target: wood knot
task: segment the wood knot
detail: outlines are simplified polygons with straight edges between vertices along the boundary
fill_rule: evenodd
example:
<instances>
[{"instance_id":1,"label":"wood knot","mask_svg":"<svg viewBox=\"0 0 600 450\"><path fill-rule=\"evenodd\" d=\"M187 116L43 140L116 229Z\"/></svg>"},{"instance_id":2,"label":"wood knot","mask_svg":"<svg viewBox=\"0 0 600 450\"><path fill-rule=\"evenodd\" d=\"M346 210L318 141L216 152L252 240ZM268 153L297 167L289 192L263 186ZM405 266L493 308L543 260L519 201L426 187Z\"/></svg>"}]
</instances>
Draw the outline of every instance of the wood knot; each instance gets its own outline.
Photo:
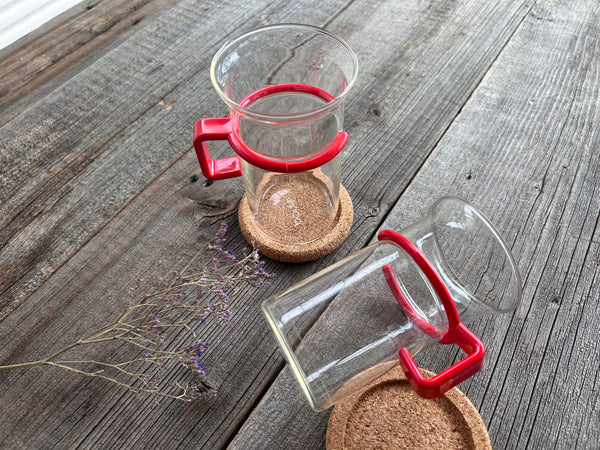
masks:
<instances>
[{"instance_id":1,"label":"wood knot","mask_svg":"<svg viewBox=\"0 0 600 450\"><path fill-rule=\"evenodd\" d=\"M163 109L167 111L171 111L173 109L174 103L171 103L167 104L167 103L164 99L160 99L157 103L157 105L162 107Z\"/></svg>"},{"instance_id":2,"label":"wood knot","mask_svg":"<svg viewBox=\"0 0 600 450\"><path fill-rule=\"evenodd\" d=\"M368 214L367 217L376 217L379 215L380 209L379 207L373 207L368 210Z\"/></svg>"},{"instance_id":3,"label":"wood knot","mask_svg":"<svg viewBox=\"0 0 600 450\"><path fill-rule=\"evenodd\" d=\"M381 117L382 113L381 109L378 104L372 104L370 108L369 109L369 114L377 117Z\"/></svg>"}]
</instances>

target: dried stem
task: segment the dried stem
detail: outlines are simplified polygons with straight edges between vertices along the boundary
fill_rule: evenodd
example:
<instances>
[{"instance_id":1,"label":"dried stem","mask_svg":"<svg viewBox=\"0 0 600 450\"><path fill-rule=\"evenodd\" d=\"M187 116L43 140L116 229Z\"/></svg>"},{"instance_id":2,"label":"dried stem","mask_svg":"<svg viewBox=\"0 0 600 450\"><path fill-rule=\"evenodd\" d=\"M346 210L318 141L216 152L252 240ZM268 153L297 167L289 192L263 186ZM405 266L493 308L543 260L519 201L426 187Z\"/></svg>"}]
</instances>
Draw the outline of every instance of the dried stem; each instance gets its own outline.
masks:
<instances>
[{"instance_id":1,"label":"dried stem","mask_svg":"<svg viewBox=\"0 0 600 450\"><path fill-rule=\"evenodd\" d=\"M210 317L219 324L229 324L231 313L228 302L244 283L256 288L274 275L266 273L255 249L239 261L232 252L223 250L224 236L227 228L224 222L217 235L189 260L181 271L174 272L170 283L161 278L164 287L142 295L138 294L142 287L142 281L138 279L135 286L128 289L129 302L115 322L103 326L75 342L40 360L0 366L0 370L21 369L36 366L52 366L85 376L100 378L132 391L152 394L156 398L164 397L190 401L198 394L206 376L200 359L209 343L197 338L195 326L204 323ZM88 359L77 359L61 360L60 356L78 347L104 344L109 342L121 342L140 350L141 356L123 362L111 362ZM163 387L163 373L168 363L176 362L190 370L196 375L198 382L194 384L175 382ZM191 344L179 349L173 340L182 331L190 335ZM196 269L197 263L210 256L210 264Z\"/></svg>"}]
</instances>

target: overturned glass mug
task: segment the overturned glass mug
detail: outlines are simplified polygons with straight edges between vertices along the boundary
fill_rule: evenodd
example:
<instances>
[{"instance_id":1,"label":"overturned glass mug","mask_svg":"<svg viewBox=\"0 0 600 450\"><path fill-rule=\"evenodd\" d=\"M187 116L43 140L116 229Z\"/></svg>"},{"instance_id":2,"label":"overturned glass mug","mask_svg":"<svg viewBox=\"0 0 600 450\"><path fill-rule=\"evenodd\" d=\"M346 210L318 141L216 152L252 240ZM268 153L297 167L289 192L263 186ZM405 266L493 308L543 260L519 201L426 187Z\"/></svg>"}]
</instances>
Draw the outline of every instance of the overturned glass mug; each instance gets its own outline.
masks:
<instances>
[{"instance_id":1,"label":"overturned glass mug","mask_svg":"<svg viewBox=\"0 0 600 450\"><path fill-rule=\"evenodd\" d=\"M491 223L474 207L457 198L445 197L436 202L425 217L400 231L382 230L378 235L378 241L267 300L262 305L262 309L293 372L313 409L319 411L329 407L351 394L400 363L413 389L422 397L435 398L471 376L481 369L485 352L482 342L461 322L485 315L506 313L516 309L521 299L521 280L516 263L508 247ZM429 379L423 378L412 357L421 350L436 343L457 345L467 354L463 359Z\"/></svg>"},{"instance_id":2,"label":"overturned glass mug","mask_svg":"<svg viewBox=\"0 0 600 450\"><path fill-rule=\"evenodd\" d=\"M206 118L198 120L194 127L194 146L204 177L213 180L244 176L245 194L240 204L240 219L242 231L247 239L257 241L262 253L275 259L285 260L285 252L267 252L271 244L289 246L288 253L302 251L297 248L322 238L332 230L339 214L340 196L345 195L349 204L347 214L352 214L350 198L340 183L340 154L349 137L343 129L344 102L356 78L358 67L357 57L347 43L337 35L313 26L298 24L276 24L255 29L226 43L214 56L210 70L212 83L217 93L230 109L227 118ZM226 139L237 155L220 159L211 159L207 142ZM349 230L349 226L337 234L341 243ZM300 256L289 261L302 261L314 259Z\"/></svg>"}]
</instances>

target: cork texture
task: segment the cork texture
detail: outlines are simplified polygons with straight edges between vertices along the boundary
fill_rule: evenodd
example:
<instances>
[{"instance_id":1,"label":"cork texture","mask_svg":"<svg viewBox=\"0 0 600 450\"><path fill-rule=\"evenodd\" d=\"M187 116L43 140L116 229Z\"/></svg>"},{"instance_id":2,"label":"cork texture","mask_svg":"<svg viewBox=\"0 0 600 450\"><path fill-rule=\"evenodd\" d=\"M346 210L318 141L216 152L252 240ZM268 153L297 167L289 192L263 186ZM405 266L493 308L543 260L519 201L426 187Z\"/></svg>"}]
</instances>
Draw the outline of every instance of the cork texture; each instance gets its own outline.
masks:
<instances>
[{"instance_id":1,"label":"cork texture","mask_svg":"<svg viewBox=\"0 0 600 450\"><path fill-rule=\"evenodd\" d=\"M338 247L344 240L351 229L353 218L353 207L351 199L345 188L340 184L338 212L331 228L321 237L311 242L297 245L278 242L268 238L258 228L245 194L241 199L239 207L238 217L241 231L248 242L257 248L261 254L272 259L283 262L304 262L316 260L326 255Z\"/></svg>"},{"instance_id":2,"label":"cork texture","mask_svg":"<svg viewBox=\"0 0 600 450\"><path fill-rule=\"evenodd\" d=\"M476 409L464 394L455 387L439 398L431 400L421 398L412 389L400 367L397 366L367 386L336 405L329 419L326 441L327 450L424 448L431 449L491 449L491 444L485 425ZM424 376L431 377L433 373L420 369Z\"/></svg>"},{"instance_id":3,"label":"cork texture","mask_svg":"<svg viewBox=\"0 0 600 450\"><path fill-rule=\"evenodd\" d=\"M295 244L311 242L323 236L331 229L335 222L339 201L334 201L332 197L334 190L333 181L318 168L311 171L290 174L266 173L256 187L257 196L261 198L259 208L254 208L255 215L254 220L264 235L269 239L285 244Z\"/></svg>"}]
</instances>

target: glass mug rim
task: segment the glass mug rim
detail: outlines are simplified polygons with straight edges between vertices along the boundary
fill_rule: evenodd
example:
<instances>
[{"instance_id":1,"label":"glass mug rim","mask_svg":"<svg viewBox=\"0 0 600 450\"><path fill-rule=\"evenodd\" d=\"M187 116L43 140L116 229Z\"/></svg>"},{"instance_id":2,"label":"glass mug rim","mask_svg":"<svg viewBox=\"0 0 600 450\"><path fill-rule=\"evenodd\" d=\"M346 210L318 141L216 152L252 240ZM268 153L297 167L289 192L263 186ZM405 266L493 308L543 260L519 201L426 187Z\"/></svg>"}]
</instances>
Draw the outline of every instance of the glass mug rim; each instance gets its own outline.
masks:
<instances>
[{"instance_id":1,"label":"glass mug rim","mask_svg":"<svg viewBox=\"0 0 600 450\"><path fill-rule=\"evenodd\" d=\"M258 27L226 42L213 57L210 68L210 76L212 84L220 98L229 106L231 110L244 117L256 120L274 123L282 123L310 118L336 109L344 100L353 86L358 75L358 58L347 42L336 34L316 26L297 23L280 23ZM316 108L298 113L280 114L257 113L235 101L223 90L217 79L216 74L220 59L240 43L252 36L275 30L295 30L300 30L333 39L346 50L352 61L352 75L342 92L331 100Z\"/></svg>"},{"instance_id":2,"label":"glass mug rim","mask_svg":"<svg viewBox=\"0 0 600 450\"><path fill-rule=\"evenodd\" d=\"M452 203L463 208L465 212L472 215L472 218L476 218L486 229L489 234L494 240L493 242L498 245L507 261L511 272L514 277L514 282L516 290L514 301L503 308L486 303L483 305L495 314L503 314L511 312L515 310L522 300L522 281L518 265L510 248L505 239L485 214L468 202L456 196L449 195L441 198L434 202L429 211L430 218L434 224L441 208ZM440 246L436 229L433 236L438 246ZM452 274L453 272L450 267L445 267Z\"/></svg>"}]
</instances>

